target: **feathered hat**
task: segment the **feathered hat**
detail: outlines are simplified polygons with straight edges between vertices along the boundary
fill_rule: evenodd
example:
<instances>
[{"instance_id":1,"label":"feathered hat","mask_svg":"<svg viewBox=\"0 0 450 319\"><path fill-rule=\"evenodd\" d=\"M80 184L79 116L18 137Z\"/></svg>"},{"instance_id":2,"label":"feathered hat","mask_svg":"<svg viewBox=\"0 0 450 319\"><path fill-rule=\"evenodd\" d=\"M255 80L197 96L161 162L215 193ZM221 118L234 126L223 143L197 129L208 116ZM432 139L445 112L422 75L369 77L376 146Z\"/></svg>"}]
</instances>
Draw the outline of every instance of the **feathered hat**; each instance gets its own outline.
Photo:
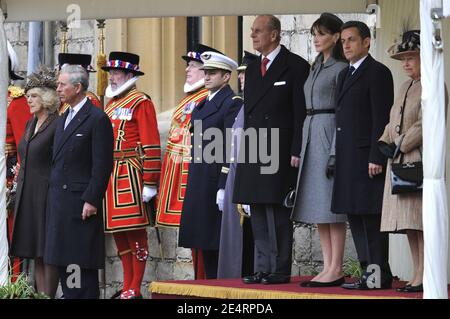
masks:
<instances>
[{"instance_id":1,"label":"feathered hat","mask_svg":"<svg viewBox=\"0 0 450 319\"><path fill-rule=\"evenodd\" d=\"M51 69L45 66L40 66L38 70L28 76L28 80L25 89L25 93L31 89L39 87L49 88L55 90L57 87L56 74L56 70Z\"/></svg>"},{"instance_id":2,"label":"feathered hat","mask_svg":"<svg viewBox=\"0 0 450 319\"><path fill-rule=\"evenodd\" d=\"M400 44L394 43L388 50L390 57L397 60L401 59L403 55L410 53L420 53L420 30L411 30L403 33L402 40Z\"/></svg>"}]
</instances>

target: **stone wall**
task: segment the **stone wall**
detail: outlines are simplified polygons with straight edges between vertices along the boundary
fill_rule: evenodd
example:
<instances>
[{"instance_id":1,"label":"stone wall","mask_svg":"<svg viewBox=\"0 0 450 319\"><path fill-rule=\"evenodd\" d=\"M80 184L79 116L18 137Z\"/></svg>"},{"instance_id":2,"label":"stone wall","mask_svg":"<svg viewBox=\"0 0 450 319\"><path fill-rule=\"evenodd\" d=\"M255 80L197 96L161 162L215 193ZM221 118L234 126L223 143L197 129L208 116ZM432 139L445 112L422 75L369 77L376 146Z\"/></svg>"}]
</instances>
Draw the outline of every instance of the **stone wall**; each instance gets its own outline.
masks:
<instances>
[{"instance_id":1,"label":"stone wall","mask_svg":"<svg viewBox=\"0 0 450 319\"><path fill-rule=\"evenodd\" d=\"M67 35L68 43L67 47L69 52L78 53L88 53L93 55L92 65L93 65L95 69L96 62L97 47L96 28L95 21L91 20L81 22L80 28L76 29L70 29ZM27 72L28 40L28 23L24 22L22 23L6 23L5 26L7 38L11 43L19 58L19 75L24 76ZM57 64L57 57L60 52L61 34L58 24L53 22L52 24L51 31L54 39L52 44L53 50L53 64ZM92 73L90 76L90 86L91 90L95 91L96 85L96 73ZM23 84L19 80L18 85Z\"/></svg>"},{"instance_id":2,"label":"stone wall","mask_svg":"<svg viewBox=\"0 0 450 319\"><path fill-rule=\"evenodd\" d=\"M175 279L179 280L192 279L194 275L192 266L191 253L189 249L177 247L178 237L178 229L160 228L161 248L158 244L156 229L151 227L148 234L150 251L150 257L148 261L143 283L142 291L146 294L149 283L155 280L168 280ZM319 236L317 227L308 225L295 225L294 233L293 262L292 275L319 273L323 265ZM313 22L317 19L319 15L297 15L293 16L279 16L282 23L282 43L289 49L303 57L311 63L316 55L312 43L312 39L309 29ZM122 267L112 236L106 235L107 256L105 270L100 276L100 280L105 288L102 292L107 299L116 291L120 289L123 281L122 272ZM83 21L80 29L72 30L68 32L68 48L69 52L96 52L96 42L95 21ZM18 54L20 61L20 74L26 75L28 38L28 23L11 23L6 25L7 36ZM164 147L170 122L171 111L158 114L159 126L161 133L161 142ZM356 253L350 231L347 231L345 258L351 258L356 259ZM370 15L340 15L343 20L359 20L364 21L373 27L375 23ZM55 23L53 30L55 39L53 44L55 61L60 49L60 32ZM91 75L91 88L95 88L95 75ZM95 54L92 64L95 68ZM372 46L373 52L375 42Z\"/></svg>"}]
</instances>

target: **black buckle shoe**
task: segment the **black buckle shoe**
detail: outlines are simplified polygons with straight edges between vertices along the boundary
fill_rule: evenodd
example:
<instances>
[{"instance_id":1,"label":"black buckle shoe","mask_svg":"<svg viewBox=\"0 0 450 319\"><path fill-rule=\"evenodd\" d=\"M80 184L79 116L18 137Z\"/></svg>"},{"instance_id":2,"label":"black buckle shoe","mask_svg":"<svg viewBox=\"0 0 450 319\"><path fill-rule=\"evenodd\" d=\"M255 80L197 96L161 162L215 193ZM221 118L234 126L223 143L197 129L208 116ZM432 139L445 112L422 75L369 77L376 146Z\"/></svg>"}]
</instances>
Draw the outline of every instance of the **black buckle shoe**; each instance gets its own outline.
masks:
<instances>
[{"instance_id":1,"label":"black buckle shoe","mask_svg":"<svg viewBox=\"0 0 450 319\"><path fill-rule=\"evenodd\" d=\"M345 283L341 285L342 288L352 290L368 290L369 288L366 283L366 281L360 279L360 280L357 281L352 283Z\"/></svg>"},{"instance_id":2,"label":"black buckle shoe","mask_svg":"<svg viewBox=\"0 0 450 319\"><path fill-rule=\"evenodd\" d=\"M261 282L265 277L269 276L269 273L261 272L256 272L255 274L248 276L243 277L242 281L246 284L254 284L261 283Z\"/></svg>"}]
</instances>

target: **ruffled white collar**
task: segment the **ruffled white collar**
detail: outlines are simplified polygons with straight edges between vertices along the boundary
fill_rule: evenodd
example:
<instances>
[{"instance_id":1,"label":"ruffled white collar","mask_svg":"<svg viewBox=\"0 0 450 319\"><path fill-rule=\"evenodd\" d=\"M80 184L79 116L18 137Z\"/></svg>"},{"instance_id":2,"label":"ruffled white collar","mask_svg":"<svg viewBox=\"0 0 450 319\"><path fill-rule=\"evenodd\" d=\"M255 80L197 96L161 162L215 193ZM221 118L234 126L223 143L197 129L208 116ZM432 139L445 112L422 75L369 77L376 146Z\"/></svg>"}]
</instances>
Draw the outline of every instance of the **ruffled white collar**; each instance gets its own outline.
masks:
<instances>
[{"instance_id":1,"label":"ruffled white collar","mask_svg":"<svg viewBox=\"0 0 450 319\"><path fill-rule=\"evenodd\" d=\"M184 84L184 93L190 93L196 91L204 86L204 79L201 79L195 83L191 85L190 85L187 83Z\"/></svg>"},{"instance_id":2,"label":"ruffled white collar","mask_svg":"<svg viewBox=\"0 0 450 319\"><path fill-rule=\"evenodd\" d=\"M136 82L139 78L138 77L134 77L132 78L126 82L124 84L114 91L112 90L111 85L108 85L108 86L105 92L105 96L109 98L112 98L121 94L129 89L133 86L134 86Z\"/></svg>"}]
</instances>

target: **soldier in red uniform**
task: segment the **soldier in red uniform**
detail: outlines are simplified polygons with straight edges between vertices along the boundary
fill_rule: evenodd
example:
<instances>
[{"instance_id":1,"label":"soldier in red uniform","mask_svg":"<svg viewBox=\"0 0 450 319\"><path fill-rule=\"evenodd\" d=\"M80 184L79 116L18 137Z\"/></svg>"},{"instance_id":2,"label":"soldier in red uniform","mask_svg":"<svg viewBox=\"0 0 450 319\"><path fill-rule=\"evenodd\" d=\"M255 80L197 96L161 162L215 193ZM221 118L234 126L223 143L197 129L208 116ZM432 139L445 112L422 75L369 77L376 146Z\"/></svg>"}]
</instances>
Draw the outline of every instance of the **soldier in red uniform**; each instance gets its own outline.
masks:
<instances>
[{"instance_id":1,"label":"soldier in red uniform","mask_svg":"<svg viewBox=\"0 0 450 319\"><path fill-rule=\"evenodd\" d=\"M189 129L191 114L195 107L205 99L208 95L208 91L204 86L204 71L202 70L203 62L200 57L203 52L209 51L218 52L217 50L202 44L198 44L196 48L182 57L187 63L186 70L186 79L183 92L187 95L180 102L174 111L172 117L170 130L168 136L167 146L162 165L162 172L160 180L160 188L158 196L156 222L158 226L169 227L179 227L183 203L185 195L187 180L189 163L191 139ZM192 253L192 257L194 268L195 279L205 279L203 263L203 257L201 251L193 249Z\"/></svg>"},{"instance_id":2,"label":"soldier in red uniform","mask_svg":"<svg viewBox=\"0 0 450 319\"><path fill-rule=\"evenodd\" d=\"M105 110L113 125L115 143L114 154L114 166L104 201L104 214L105 232L112 233L122 262L124 274L124 283L120 299L142 298L140 288L145 269L146 260L148 256L147 228L149 221L146 205L157 193L157 185L160 175L161 161L160 138L157 125L155 109L150 97L141 92L137 91L135 84L139 77L145 74L139 70L139 55L123 52L111 52L107 64L103 69L109 72L109 78L110 84L106 90L106 96L111 98Z\"/></svg>"},{"instance_id":3,"label":"soldier in red uniform","mask_svg":"<svg viewBox=\"0 0 450 319\"><path fill-rule=\"evenodd\" d=\"M7 123L6 136L6 142L5 149L7 158L12 158L16 156L17 152L17 146L25 130L26 122L30 119L31 115L29 109L24 93L23 89L15 86L9 86L8 91ZM20 161L17 157L17 161L20 162Z\"/></svg>"},{"instance_id":4,"label":"soldier in red uniform","mask_svg":"<svg viewBox=\"0 0 450 319\"><path fill-rule=\"evenodd\" d=\"M208 91L204 86L204 72L202 69L203 63L200 57L203 52L208 51L217 51L200 43L195 50L182 57L187 62L186 71L186 80L184 88L185 96L180 102L173 112L166 150L162 166L162 172L160 182L160 190L158 196L158 200L156 222L159 226L174 227L179 227L182 208L186 187L190 153L190 134L189 129L191 114L194 108L208 96Z\"/></svg>"},{"instance_id":5,"label":"soldier in red uniform","mask_svg":"<svg viewBox=\"0 0 450 319\"><path fill-rule=\"evenodd\" d=\"M17 151L17 147L21 138L24 133L27 121L31 118L28 104L24 95L24 90L16 86L10 85L8 88L7 115L6 135L5 144L5 155L7 162L6 185L7 183L7 203L8 217L7 221L8 227L8 237L11 238L12 233L12 229L14 222L13 213L16 183L14 178L19 169L20 161ZM11 82L24 79L15 73L18 63L18 58L10 43L7 43L9 59L9 76ZM12 268L13 280L20 273L21 263L19 258L13 258L12 260L13 270Z\"/></svg>"},{"instance_id":6,"label":"soldier in red uniform","mask_svg":"<svg viewBox=\"0 0 450 319\"><path fill-rule=\"evenodd\" d=\"M59 53L58 58L58 63L59 71L65 65L80 65L85 68L88 73L96 72L91 65L91 55L85 54ZM102 109L102 104L96 95L90 91L86 91L86 97L92 102L94 106L99 107L97 108ZM70 106L66 103L62 104L58 114L62 115Z\"/></svg>"}]
</instances>

